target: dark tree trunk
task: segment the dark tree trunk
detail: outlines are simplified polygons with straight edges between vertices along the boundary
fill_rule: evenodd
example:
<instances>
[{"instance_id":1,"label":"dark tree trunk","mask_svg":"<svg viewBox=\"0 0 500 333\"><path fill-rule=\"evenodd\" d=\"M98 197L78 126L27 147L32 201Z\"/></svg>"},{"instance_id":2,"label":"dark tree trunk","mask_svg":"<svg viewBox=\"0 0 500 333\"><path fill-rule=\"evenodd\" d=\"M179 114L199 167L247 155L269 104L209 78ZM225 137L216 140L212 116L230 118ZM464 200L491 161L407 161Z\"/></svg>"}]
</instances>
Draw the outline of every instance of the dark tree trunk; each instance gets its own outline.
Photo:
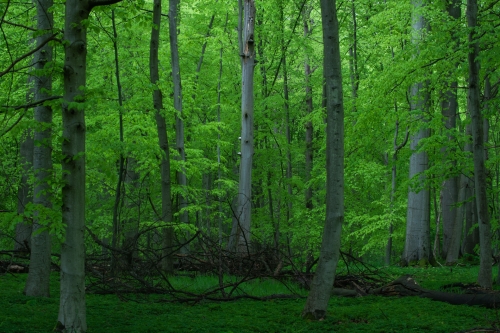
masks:
<instances>
[{"instance_id":1,"label":"dark tree trunk","mask_svg":"<svg viewBox=\"0 0 500 333\"><path fill-rule=\"evenodd\" d=\"M319 320L324 319L334 281L336 269L339 257L342 224L344 219L344 117L339 32L339 25L337 17L336 0L321 0L321 6L324 52L324 59L323 68L325 81L327 112L326 170L327 174L326 189L326 219L324 227L319 259L317 268L305 306L302 313L303 317Z\"/></svg>"}]
</instances>

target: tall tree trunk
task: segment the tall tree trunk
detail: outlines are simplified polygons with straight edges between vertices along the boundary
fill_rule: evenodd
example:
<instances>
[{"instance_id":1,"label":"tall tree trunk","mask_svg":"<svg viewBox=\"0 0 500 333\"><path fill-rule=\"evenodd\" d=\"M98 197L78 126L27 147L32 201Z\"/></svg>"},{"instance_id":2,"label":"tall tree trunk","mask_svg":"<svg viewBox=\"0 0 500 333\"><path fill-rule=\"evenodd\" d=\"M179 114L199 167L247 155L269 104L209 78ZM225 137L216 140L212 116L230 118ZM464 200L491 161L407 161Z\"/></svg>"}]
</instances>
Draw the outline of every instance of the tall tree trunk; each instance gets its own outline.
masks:
<instances>
[{"instance_id":1,"label":"tall tree trunk","mask_svg":"<svg viewBox=\"0 0 500 333\"><path fill-rule=\"evenodd\" d=\"M63 222L66 226L65 240L61 248L61 264L60 303L57 330L64 332L85 332L87 328L86 321L85 294L85 252L84 241L85 219L85 122L83 106L85 101L84 88L86 84L87 23L92 7L116 3L120 0L67 0L65 8L65 19L64 38L65 42L64 79L64 89L62 117L63 122L62 167L64 185L62 189L62 216Z\"/></svg>"},{"instance_id":2,"label":"tall tree trunk","mask_svg":"<svg viewBox=\"0 0 500 333\"><path fill-rule=\"evenodd\" d=\"M285 33L284 4L283 0L280 3L280 24L282 28L281 45L282 50L283 78L284 107L285 115L285 122L287 146L286 152L287 154L287 166L286 170L287 186L287 200L286 221L288 226L290 225L290 221L292 214L292 200L293 196L292 187L292 165L291 142L290 117L289 99L288 76L287 60L286 56ZM275 249L279 254L279 244L281 231L278 228L275 232ZM287 238L289 240L288 235ZM289 253L290 257L291 253Z\"/></svg>"},{"instance_id":3,"label":"tall tree trunk","mask_svg":"<svg viewBox=\"0 0 500 333\"><path fill-rule=\"evenodd\" d=\"M112 236L112 248L117 250L120 240L120 236L121 232L120 227L121 224L120 219L120 213L123 201L123 181L125 170L125 158L122 151L120 151L119 161L118 178L115 193L115 200L113 208L113 216L112 221L113 225ZM117 94L119 107L118 119L119 117L119 142L123 145L124 140L123 117L122 110L123 104L122 85L121 87L117 40L118 39L115 18L115 12L113 8L112 13L113 41L114 56L115 68L115 74L117 85ZM117 254L114 250L111 254L111 270L112 274L116 273L117 265L118 261L116 257Z\"/></svg>"},{"instance_id":4,"label":"tall tree trunk","mask_svg":"<svg viewBox=\"0 0 500 333\"><path fill-rule=\"evenodd\" d=\"M312 210L313 206L312 197L313 197L312 188L310 184L313 165L313 128L312 121L310 120L305 123L305 142L306 146L305 153L305 179L307 186L305 192L305 201L306 209ZM310 81L311 74L312 74L309 62L309 58L306 56L304 68L305 80L305 92L306 112L308 116L311 116L313 109L312 87ZM307 37L310 33L309 25L310 19L311 8L307 6L304 6L303 13L304 37Z\"/></svg>"},{"instance_id":5,"label":"tall tree trunk","mask_svg":"<svg viewBox=\"0 0 500 333\"><path fill-rule=\"evenodd\" d=\"M253 154L253 125L254 107L253 84L255 60L254 30L255 22L255 0L244 0L243 48L241 55L242 61L242 87L241 110L241 140L238 200L231 236L233 239L233 250L240 252L246 252L250 241L251 213L252 202L251 185L251 181Z\"/></svg>"},{"instance_id":6,"label":"tall tree trunk","mask_svg":"<svg viewBox=\"0 0 500 333\"><path fill-rule=\"evenodd\" d=\"M410 159L409 174L409 178L419 177L419 183L423 188L416 191L412 189L409 190L408 197L406 237L404 252L402 258L402 264L407 265L413 262L423 260L427 262L431 259L430 236L430 200L429 189L424 187L425 177L423 174L428 168L428 157L426 152L418 152L416 151L421 140L429 137L429 129L425 128L420 128L418 132L411 136L411 142L410 146L412 153ZM411 88L410 94L411 98L411 110L417 113L416 117L416 121L421 122L425 121L424 116L428 110L428 105L429 95L424 83L416 83ZM423 34L423 30L427 30L427 24L422 16L419 12L423 5L421 0L413 0L414 11L412 27L413 33L412 41L418 48L419 40Z\"/></svg>"},{"instance_id":7,"label":"tall tree trunk","mask_svg":"<svg viewBox=\"0 0 500 333\"><path fill-rule=\"evenodd\" d=\"M479 285L485 288L492 288L492 260L491 237L491 229L486 189L486 175L483 124L483 118L480 107L480 95L479 90L480 86L479 75L479 44L477 40L478 34L475 30L477 27L477 13L478 11L477 0L467 0L467 20L469 29L469 42L471 46L468 56L469 71L468 86L468 105L472 120L472 128L474 168L475 193L477 208L477 215L479 227L480 245L480 266L478 278Z\"/></svg>"},{"instance_id":8,"label":"tall tree trunk","mask_svg":"<svg viewBox=\"0 0 500 333\"><path fill-rule=\"evenodd\" d=\"M462 180L463 176L453 176L446 180L443 187L441 205L443 224L443 256L446 256L446 264L451 264L456 262L460 254L460 246L464 219L466 194L466 189ZM445 120L445 130L455 129L458 109L457 92L458 82L454 81L449 84L449 89L445 94L445 99L442 104L442 114ZM447 10L450 17L454 20L460 19L461 13L461 2L458 0L453 0L448 3ZM459 38L455 33L452 40L455 44L455 48L458 48ZM454 136L449 134L448 139L450 145L453 145ZM456 168L456 161L451 164ZM455 69L458 67L458 63L454 65ZM446 147L443 152L447 154ZM461 203L458 208L457 203Z\"/></svg>"},{"instance_id":9,"label":"tall tree trunk","mask_svg":"<svg viewBox=\"0 0 500 333\"><path fill-rule=\"evenodd\" d=\"M178 12L179 0L169 0L169 31L171 58L173 85L173 93L174 107L177 112L176 115L176 149L178 154L177 158L181 161L181 170L177 172L177 181L181 188L181 192L178 196L178 206L180 221L182 223L189 223L189 216L187 210L187 200L186 196L187 190L187 178L184 164L186 160L184 144L184 125L182 117L182 92L179 60L177 30ZM188 247L183 245L180 252L187 253L188 251Z\"/></svg>"},{"instance_id":10,"label":"tall tree trunk","mask_svg":"<svg viewBox=\"0 0 500 333\"><path fill-rule=\"evenodd\" d=\"M453 176L445 180L441 192L441 206L443 229L443 236L442 257L455 262L458 258L461 232L459 235L457 230L462 228L458 224L457 212L458 212L457 204L459 188L459 177ZM456 127L456 121L458 108L457 95L457 82L453 81L449 85L448 91L445 92L443 101L441 104L442 115L444 119L444 126L446 131L454 130ZM448 3L447 8L448 13L451 19L456 20L460 19L460 1L454 0ZM453 158L453 149L449 147L445 147L440 151L446 160ZM453 145L454 135L448 133L448 138L449 146ZM451 40L456 44L454 48L457 48L459 39L456 33ZM448 259L448 254L451 242L454 244L453 251ZM459 239L458 241L452 238L458 235ZM455 161L452 161L453 168L456 164ZM460 224L464 221L460 219ZM459 66L456 63L455 67Z\"/></svg>"},{"instance_id":11,"label":"tall tree trunk","mask_svg":"<svg viewBox=\"0 0 500 333\"><path fill-rule=\"evenodd\" d=\"M48 211L42 212L52 208L52 201L50 180L52 176L52 110L50 106L38 105L34 111L34 116L37 126L34 135L33 168L35 179L33 198L33 203L41 208L34 213L33 232L31 240L31 251L29 271L24 292L27 296L50 297L51 247L51 242L48 230L42 230L49 222ZM50 33L53 27L52 0L41 0L36 2L37 12L37 29L43 31L47 31L45 35L37 36L37 45L41 45L43 41ZM51 96L52 85L52 75L50 73L35 76L35 100L42 100ZM46 44L35 53L35 70L42 71L47 63L52 61L52 46Z\"/></svg>"},{"instance_id":12,"label":"tall tree trunk","mask_svg":"<svg viewBox=\"0 0 500 333\"><path fill-rule=\"evenodd\" d=\"M328 304L333 286L339 255L342 225L344 216L344 114L342 92L342 82L339 35L339 27L335 0L321 0L321 7L323 34L324 54L323 68L326 87L327 118L326 155L326 169L327 173L326 194L326 217L317 269L311 287L302 315L304 317L318 320L325 317Z\"/></svg>"},{"instance_id":13,"label":"tall tree trunk","mask_svg":"<svg viewBox=\"0 0 500 333\"><path fill-rule=\"evenodd\" d=\"M153 26L150 45L150 81L156 87L153 91L153 102L156 113L155 113L158 135L159 145L162 153L161 158L161 183L162 211L160 219L167 224L172 223L171 183L170 170L170 160L166 121L163 115L163 104L162 93L157 85L159 80L158 57L158 51L160 39L161 13L161 0L154 0L153 9ZM163 229L163 252L162 269L167 273L173 273L173 257L171 253L173 249L173 227L169 225Z\"/></svg>"}]
</instances>

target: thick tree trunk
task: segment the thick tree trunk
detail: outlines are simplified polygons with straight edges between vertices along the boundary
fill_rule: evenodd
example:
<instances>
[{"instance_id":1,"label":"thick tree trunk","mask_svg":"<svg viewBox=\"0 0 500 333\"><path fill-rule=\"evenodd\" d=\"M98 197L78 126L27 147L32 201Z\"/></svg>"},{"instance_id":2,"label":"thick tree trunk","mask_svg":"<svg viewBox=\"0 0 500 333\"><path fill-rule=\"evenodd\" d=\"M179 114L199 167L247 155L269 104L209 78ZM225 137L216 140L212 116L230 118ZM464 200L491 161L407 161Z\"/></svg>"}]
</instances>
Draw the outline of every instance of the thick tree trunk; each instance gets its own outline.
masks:
<instances>
[{"instance_id":1,"label":"thick tree trunk","mask_svg":"<svg viewBox=\"0 0 500 333\"><path fill-rule=\"evenodd\" d=\"M326 192L326 217L318 265L302 315L304 317L318 320L324 318L334 281L339 255L342 225L344 217L344 115L342 91L342 82L338 20L335 0L321 0L321 5L324 51L324 75L326 86L327 119L326 164L327 177Z\"/></svg>"},{"instance_id":2,"label":"thick tree trunk","mask_svg":"<svg viewBox=\"0 0 500 333\"><path fill-rule=\"evenodd\" d=\"M162 93L157 86L159 78L158 59L158 51L160 39L161 13L161 0L154 0L153 11L153 26L150 45L150 81L156 87L153 91L153 101L158 134L159 145L161 150L161 182L162 204L162 211L160 219L167 224L172 223L171 183L170 170L170 157L166 121L162 113L163 105ZM173 273L173 257L171 253L173 249L173 226L166 226L163 230L163 237L162 241L163 252L162 269L167 273Z\"/></svg>"},{"instance_id":3,"label":"thick tree trunk","mask_svg":"<svg viewBox=\"0 0 500 333\"><path fill-rule=\"evenodd\" d=\"M429 189L424 187L425 177L423 173L428 169L428 158L426 152L417 152L418 146L421 140L429 137L429 129L425 128L420 128L417 133L411 136L411 142L410 146L412 153L410 159L409 174L409 178L419 177L419 184L421 188L415 190L410 188L408 195L407 220L406 238L404 252L401 260L403 265L407 265L413 262L423 260L427 262L431 259L430 236L430 200ZM411 110L417 113L415 120L420 123L425 121L424 115L428 109L428 105L429 95L425 86L423 83L417 83L412 86L410 93L411 98L410 103ZM427 24L421 14L417 12L422 8L423 4L421 0L414 0L413 5L415 10L412 27L413 33L412 42L418 46L423 35L423 31L427 29Z\"/></svg>"},{"instance_id":4,"label":"thick tree trunk","mask_svg":"<svg viewBox=\"0 0 500 333\"><path fill-rule=\"evenodd\" d=\"M477 208L477 215L479 227L480 243L480 268L478 278L478 283L485 288L492 288L492 260L491 237L491 229L486 189L486 176L483 127L483 118L480 107L480 95L479 90L480 86L479 75L479 45L476 39L478 34L474 30L477 26L477 16L478 8L476 0L467 0L467 17L468 27L471 29L469 33L469 42L471 46L468 56L469 71L468 86L468 105L472 120L472 128L474 168L475 193Z\"/></svg>"},{"instance_id":5,"label":"thick tree trunk","mask_svg":"<svg viewBox=\"0 0 500 333\"><path fill-rule=\"evenodd\" d=\"M90 11L90 7L87 1L69 0L66 3L64 39L65 43L63 122L62 166L64 185L62 191L62 207L63 221L66 225L66 237L61 249L61 288L58 327L62 332L85 332L87 328L86 319L85 294L85 272L84 268L85 258L84 236L85 222L85 119L81 104L85 101L84 92L81 88L86 86L86 59L87 47L86 24Z\"/></svg>"},{"instance_id":6,"label":"thick tree trunk","mask_svg":"<svg viewBox=\"0 0 500 333\"><path fill-rule=\"evenodd\" d=\"M246 252L250 243L251 211L252 204L251 181L253 154L253 131L253 110L254 106L253 85L255 58L254 30L255 22L255 4L254 0L244 0L243 48L241 54L242 62L242 88L241 111L241 140L238 201L231 236L233 239L233 250L240 252Z\"/></svg>"},{"instance_id":7,"label":"thick tree trunk","mask_svg":"<svg viewBox=\"0 0 500 333\"><path fill-rule=\"evenodd\" d=\"M63 122L62 169L64 185L62 189L62 216L63 222L66 226L65 240L61 248L61 265L60 302L57 331L76 333L85 332L87 328L86 319L85 296L85 248L84 244L85 218L85 122L83 106L85 97L83 89L86 85L87 22L91 9L96 6L112 4L120 0L66 0L64 38L65 42L64 79L64 89L62 117Z\"/></svg>"},{"instance_id":8,"label":"thick tree trunk","mask_svg":"<svg viewBox=\"0 0 500 333\"><path fill-rule=\"evenodd\" d=\"M48 230L40 231L50 222L47 212L43 212L43 209L52 209L50 180L52 176L52 110L50 106L38 105L34 111L34 116L37 126L34 135L33 168L35 179L33 198L33 203L40 206L40 210L34 213L33 232L31 240L31 252L29 270L25 288L25 292L27 296L50 297L51 246L50 236ZM37 11L37 30L47 31L45 35L37 37L37 42L39 46L49 34L53 27L52 0L42 0L36 1ZM52 74L37 75L35 79L35 100L42 100L49 97L52 89ZM46 44L35 53L34 66L36 70L43 70L45 65L52 60L52 46Z\"/></svg>"}]
</instances>

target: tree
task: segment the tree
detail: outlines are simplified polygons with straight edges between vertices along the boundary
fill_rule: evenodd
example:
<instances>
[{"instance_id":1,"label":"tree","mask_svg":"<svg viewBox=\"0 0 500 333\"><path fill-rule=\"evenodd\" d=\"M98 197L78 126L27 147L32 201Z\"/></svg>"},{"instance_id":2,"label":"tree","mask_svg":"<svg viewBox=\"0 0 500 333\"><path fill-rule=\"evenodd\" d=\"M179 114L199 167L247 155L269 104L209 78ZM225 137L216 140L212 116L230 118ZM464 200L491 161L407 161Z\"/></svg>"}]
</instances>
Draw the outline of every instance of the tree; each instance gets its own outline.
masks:
<instances>
[{"instance_id":1,"label":"tree","mask_svg":"<svg viewBox=\"0 0 500 333\"><path fill-rule=\"evenodd\" d=\"M189 218L187 210L187 201L185 192L187 187L187 180L185 167L184 167L186 159L184 143L184 126L182 110L182 91L180 70L177 33L177 26L179 6L179 0L169 0L169 35L171 58L173 89L173 95L174 107L177 112L175 117L176 121L176 149L178 154L178 158L181 162L181 170L177 172L177 181L181 188L181 192L178 199L179 205L178 205L180 220L183 223L189 223ZM183 246L181 249L182 252L187 252L187 246Z\"/></svg>"},{"instance_id":2,"label":"tree","mask_svg":"<svg viewBox=\"0 0 500 333\"><path fill-rule=\"evenodd\" d=\"M480 107L479 55L479 44L476 39L478 34L476 30L477 26L478 7L477 0L467 0L467 21L469 29L468 41L471 47L468 54L468 106L472 121L473 156L474 164L474 175L475 193L477 209L477 217L479 226L480 246L480 266L478 278L479 285L485 288L492 288L492 261L491 238L491 229L486 188L486 179L485 156L483 124L483 118Z\"/></svg>"},{"instance_id":3,"label":"tree","mask_svg":"<svg viewBox=\"0 0 500 333\"><path fill-rule=\"evenodd\" d=\"M412 153L410 160L409 178L418 177L418 189L411 188L408 193L407 224L405 248L402 258L402 264L407 265L422 260L427 262L431 259L430 238L430 202L429 189L425 187L425 177L424 173L428 167L428 157L426 151L417 151L422 140L429 137L429 130L425 124L425 115L428 111L430 98L427 85L423 82L413 84L410 91L410 104L411 109L415 114L415 119L419 127L416 133L411 136L411 141L410 146ZM418 45L423 37L425 30L427 30L427 23L420 12L423 6L423 0L413 0L414 11L412 27L412 41L418 51Z\"/></svg>"},{"instance_id":4,"label":"tree","mask_svg":"<svg viewBox=\"0 0 500 333\"><path fill-rule=\"evenodd\" d=\"M34 135L33 169L35 177L35 183L33 195L33 203L38 206L34 214L29 271L25 289L26 295L30 296L49 297L50 293L51 253L51 241L47 226L50 222L50 216L49 211L52 207L51 183L52 173L52 108L47 105L37 105L34 111L34 116L37 126ZM52 62L52 45L46 44L35 53L34 67L37 74L34 79L35 85L34 91L36 100L42 100L50 97L52 88L52 73L48 73L44 67ZM46 38L50 35L53 28L52 0L40 0L36 2L37 12L37 29L46 33L37 37L37 46L41 45Z\"/></svg>"},{"instance_id":5,"label":"tree","mask_svg":"<svg viewBox=\"0 0 500 333\"><path fill-rule=\"evenodd\" d=\"M445 180L441 192L441 206L443 229L443 239L442 256L447 259L447 262L455 262L458 258L461 234L463 221L458 214L459 210L457 206L459 190L459 177L453 175ZM444 119L444 130L451 133L447 135L449 141L447 147L442 147L442 152L447 160L451 160L451 165L456 167L456 163L453 159L453 142L455 138L452 131L456 128L458 110L457 91L457 84L456 80L449 83L448 89L444 94L442 104L441 102L442 115ZM447 3L447 10L449 17L453 20L459 20L461 13L460 2L454 0ZM456 44L455 48L458 48L459 36L455 33L452 41Z\"/></svg>"},{"instance_id":6,"label":"tree","mask_svg":"<svg viewBox=\"0 0 500 333\"><path fill-rule=\"evenodd\" d=\"M340 248L342 224L344 217L344 118L339 32L339 26L337 16L336 1L326 0L321 0L321 7L324 51L323 68L326 92L327 129L326 168L327 172L326 191L326 219L323 232L320 254L316 272L311 287L302 315L304 317L318 320L326 317L326 310L333 286Z\"/></svg>"},{"instance_id":7,"label":"tree","mask_svg":"<svg viewBox=\"0 0 500 333\"><path fill-rule=\"evenodd\" d=\"M161 208L162 206L160 220L167 224L172 222L171 186L170 165L170 155L166 121L164 114L162 93L158 86L159 79L158 60L158 50L160 42L161 10L161 0L155 0L153 6L153 26L151 34L150 49L150 59L149 63L150 69L150 82L154 85L153 94L153 103L155 111L155 117L157 126L159 147L161 151L161 166ZM173 273L173 258L171 254L173 247L173 228L170 224L163 228L163 252L162 269L167 273Z\"/></svg>"},{"instance_id":8,"label":"tree","mask_svg":"<svg viewBox=\"0 0 500 333\"><path fill-rule=\"evenodd\" d=\"M237 207L234 213L235 216L231 233L231 241L230 248L234 249L240 252L245 252L250 242L251 212L252 204L251 184L252 174L252 164L254 151L253 142L253 130L254 105L253 86L255 59L255 37L254 33L255 19L255 4L254 0L244 0L243 48L241 53L242 65L241 118L241 135L240 139L241 143L239 181Z\"/></svg>"},{"instance_id":9,"label":"tree","mask_svg":"<svg viewBox=\"0 0 500 333\"><path fill-rule=\"evenodd\" d=\"M85 113L86 62L87 50L87 27L90 12L94 7L116 3L121 0L94 0L90 1L68 0L65 7L64 45L65 45L64 75L63 118L62 168L64 185L62 191L62 221L66 225L65 240L61 248L61 264L60 303L57 329L62 332L83 332L87 331L85 300L85 246L84 242L85 218Z\"/></svg>"}]
</instances>

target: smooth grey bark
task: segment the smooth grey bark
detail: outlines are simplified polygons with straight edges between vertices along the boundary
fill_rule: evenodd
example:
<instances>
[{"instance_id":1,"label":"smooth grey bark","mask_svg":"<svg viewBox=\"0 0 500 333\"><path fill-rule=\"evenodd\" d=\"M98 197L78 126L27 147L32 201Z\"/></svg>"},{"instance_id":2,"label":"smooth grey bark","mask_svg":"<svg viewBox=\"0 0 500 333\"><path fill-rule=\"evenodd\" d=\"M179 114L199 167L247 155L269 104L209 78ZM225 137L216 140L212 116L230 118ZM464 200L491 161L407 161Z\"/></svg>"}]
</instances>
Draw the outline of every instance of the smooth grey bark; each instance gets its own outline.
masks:
<instances>
[{"instance_id":1,"label":"smooth grey bark","mask_svg":"<svg viewBox=\"0 0 500 333\"><path fill-rule=\"evenodd\" d=\"M402 265L407 265L413 262L423 260L427 262L431 260L430 235L430 198L429 189L424 187L425 177L423 173L428 169L428 157L426 152L417 152L420 141L428 137L430 132L428 128L423 127L411 136L410 148L412 152L410 159L409 172L409 178L418 177L419 189L409 189L408 196L407 219L405 243L404 251L401 259ZM410 108L416 114L414 120L419 123L426 121L424 115L428 110L429 95L423 82L412 85L410 92ZM421 0L413 0L414 12L412 19L412 43L418 46L425 30L427 30L427 24L423 16L419 12L423 5Z\"/></svg>"},{"instance_id":2,"label":"smooth grey bark","mask_svg":"<svg viewBox=\"0 0 500 333\"><path fill-rule=\"evenodd\" d=\"M84 245L85 217L85 121L83 105L85 98L84 91L80 88L86 86L87 22L91 9L96 6L112 4L121 0L66 0L65 12L64 42L65 48L64 71L64 91L62 113L63 126L62 161L62 170L64 184L62 190L62 219L66 227L65 240L61 247L61 266L60 301L57 330L64 332L78 333L86 331L85 284L85 249Z\"/></svg>"},{"instance_id":3,"label":"smooth grey bark","mask_svg":"<svg viewBox=\"0 0 500 333\"><path fill-rule=\"evenodd\" d=\"M22 170L20 182L18 186L17 197L17 212L19 215L23 214L27 205L33 201L32 188L29 180L33 165L33 159L34 141L32 131L29 130L24 132L20 147L20 157L19 161L22 167ZM31 247L32 221L25 217L22 222L16 224L14 243L14 250L30 251Z\"/></svg>"},{"instance_id":4,"label":"smooth grey bark","mask_svg":"<svg viewBox=\"0 0 500 333\"><path fill-rule=\"evenodd\" d=\"M153 9L153 25L150 44L150 81L155 87L153 91L153 101L158 134L159 146L161 150L161 182L162 210L160 220L168 224L172 222L171 184L170 167L170 156L166 122L163 111L163 100L161 90L156 86L159 80L158 57L158 51L160 39L161 13L161 0L154 0ZM163 271L169 274L174 272L172 253L173 247L173 238L174 234L172 225L168 225L163 230L163 236L162 240L163 248L163 259L161 263Z\"/></svg>"},{"instance_id":5,"label":"smooth grey bark","mask_svg":"<svg viewBox=\"0 0 500 333\"><path fill-rule=\"evenodd\" d=\"M239 252L247 252L250 241L251 213L252 200L251 187L251 181L253 154L253 134L254 130L253 125L254 109L254 84L253 84L255 60L254 30L256 9L254 0L244 0L243 45L241 56L242 60L242 86L241 109L241 140L239 181L237 206L235 212L235 216L231 233L231 250L235 250Z\"/></svg>"},{"instance_id":6,"label":"smooth grey bark","mask_svg":"<svg viewBox=\"0 0 500 333\"><path fill-rule=\"evenodd\" d=\"M492 264L491 231L490 218L488 210L488 203L486 189L487 184L485 162L485 154L483 124L484 119L480 107L480 99L479 62L478 58L479 54L479 44L476 39L478 35L476 30L477 26L477 19L478 11L477 0L467 0L467 21L469 29L469 33L468 40L471 47L468 54L469 75L468 82L468 105L472 120L473 155L474 163L474 173L475 193L477 209L477 217L479 226L480 246L480 267L478 277L478 283L481 287L488 288L492 288Z\"/></svg>"},{"instance_id":7,"label":"smooth grey bark","mask_svg":"<svg viewBox=\"0 0 500 333\"><path fill-rule=\"evenodd\" d=\"M441 191L441 206L443 230L443 234L442 257L455 262L458 258L461 233L457 233L459 228L461 231L461 225L459 226L458 210L457 205L459 190L459 176L452 176L444 181ZM457 80L449 83L448 89L444 94L441 106L442 115L444 119L444 128L448 131L455 129L458 110L457 93ZM457 0L452 0L447 5L447 11L450 18L454 20L459 20L461 13L460 6L461 2ZM448 134L448 140L449 146L441 149L441 152L445 160L453 159L453 149L449 147L453 146L454 136ZM453 34L452 41L458 48L458 44L459 39L457 34ZM448 259L448 252L453 242L453 250ZM452 160L452 166L456 166L456 162ZM458 241L452 237L459 237ZM460 219L460 224L464 221ZM457 63L454 67L458 67Z\"/></svg>"},{"instance_id":8,"label":"smooth grey bark","mask_svg":"<svg viewBox=\"0 0 500 333\"><path fill-rule=\"evenodd\" d=\"M35 180L33 196L33 203L41 208L33 214L33 231L31 239L31 250L29 270L24 291L27 296L44 297L50 297L51 248L51 241L49 233L46 227L50 221L48 210L52 208L52 199L50 182L52 175L52 110L50 106L39 105L34 108L34 116L37 126L34 133L33 164L33 169ZM35 0L37 11L37 30L46 31L44 35L37 37L37 46L41 44L47 36L50 36L53 27L52 0ZM41 100L50 97L52 89L52 74L38 74L34 79L34 92L35 100ZM52 61L52 46L46 44L35 53L34 60L34 70L42 71L47 63Z\"/></svg>"},{"instance_id":9,"label":"smooth grey bark","mask_svg":"<svg viewBox=\"0 0 500 333\"><path fill-rule=\"evenodd\" d=\"M85 272L84 268L85 256L84 238L85 222L85 124L84 111L76 106L85 101L84 92L80 88L86 86L86 59L87 47L86 24L90 11L87 1L68 0L66 4L64 37L65 42L63 122L62 165L64 185L62 191L62 207L63 221L66 225L66 236L61 248L61 286L60 303L58 319L58 329L63 332L83 332L87 331L85 297Z\"/></svg>"},{"instance_id":10,"label":"smooth grey bark","mask_svg":"<svg viewBox=\"0 0 500 333\"><path fill-rule=\"evenodd\" d=\"M324 52L323 67L326 89L326 107L327 117L326 140L326 171L327 175L326 190L326 218L318 263L311 287L302 315L302 317L319 320L325 317L329 299L332 291L339 256L342 224L344 219L344 115L342 89L342 81L338 18L337 20L336 0L321 0L321 8Z\"/></svg>"},{"instance_id":11,"label":"smooth grey bark","mask_svg":"<svg viewBox=\"0 0 500 333\"><path fill-rule=\"evenodd\" d=\"M169 0L169 36L171 56L171 61L173 85L173 94L174 107L177 112L175 117L176 121L176 150L178 154L177 158L181 161L181 170L177 172L177 181L181 189L180 194L178 194L178 206L180 222L183 223L189 223L189 215L187 209L187 200L186 196L187 190L187 179L184 164L186 160L184 142L184 123L182 117L182 91L180 69L178 49L177 26L179 0ZM188 252L188 246L182 246L180 250L183 254Z\"/></svg>"}]
</instances>

